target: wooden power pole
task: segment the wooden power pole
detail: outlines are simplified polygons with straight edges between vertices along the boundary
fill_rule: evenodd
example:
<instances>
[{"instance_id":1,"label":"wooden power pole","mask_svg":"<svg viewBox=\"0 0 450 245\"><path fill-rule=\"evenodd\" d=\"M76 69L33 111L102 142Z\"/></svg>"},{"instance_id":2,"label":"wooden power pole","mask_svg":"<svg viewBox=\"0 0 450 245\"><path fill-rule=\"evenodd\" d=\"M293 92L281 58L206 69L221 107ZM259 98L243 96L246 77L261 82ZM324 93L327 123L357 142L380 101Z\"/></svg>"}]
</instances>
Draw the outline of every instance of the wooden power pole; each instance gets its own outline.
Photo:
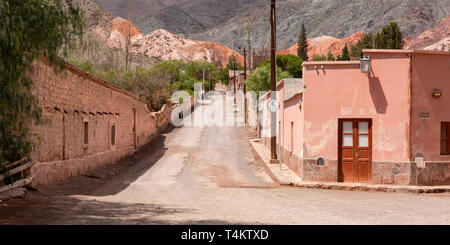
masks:
<instances>
[{"instance_id":1,"label":"wooden power pole","mask_svg":"<svg viewBox=\"0 0 450 245\"><path fill-rule=\"evenodd\" d=\"M126 45L126 70L128 71L129 66L130 46L130 41L131 43L130 36L131 21L130 16L130 0L128 0L128 19L127 28Z\"/></svg>"},{"instance_id":2,"label":"wooden power pole","mask_svg":"<svg viewBox=\"0 0 450 245\"><path fill-rule=\"evenodd\" d=\"M244 53L244 122L247 123L247 100L246 96L247 90L246 85L247 73L246 75L247 70L246 55L246 49L245 47L243 51Z\"/></svg>"},{"instance_id":3,"label":"wooden power pole","mask_svg":"<svg viewBox=\"0 0 450 245\"><path fill-rule=\"evenodd\" d=\"M276 43L276 33L275 25L276 27L275 18L275 13L276 15L275 8L276 10L275 0L271 0L271 14L270 18L271 34L271 100L276 100ZM277 159L276 144L276 126L277 122L276 117L277 112L271 112L271 160L275 161Z\"/></svg>"},{"instance_id":4,"label":"wooden power pole","mask_svg":"<svg viewBox=\"0 0 450 245\"><path fill-rule=\"evenodd\" d=\"M233 77L234 93L234 104L236 104L236 60L234 56L233 59L234 57L233 62Z\"/></svg>"}]
</instances>

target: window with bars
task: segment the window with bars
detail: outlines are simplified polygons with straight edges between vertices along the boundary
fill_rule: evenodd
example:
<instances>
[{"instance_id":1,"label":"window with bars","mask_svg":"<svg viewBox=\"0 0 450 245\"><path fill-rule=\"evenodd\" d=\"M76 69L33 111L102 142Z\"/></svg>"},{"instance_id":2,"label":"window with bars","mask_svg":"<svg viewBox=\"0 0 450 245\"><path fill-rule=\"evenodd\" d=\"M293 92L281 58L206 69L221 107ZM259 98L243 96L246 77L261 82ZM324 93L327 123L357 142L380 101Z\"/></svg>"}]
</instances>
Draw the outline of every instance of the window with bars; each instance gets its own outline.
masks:
<instances>
[{"instance_id":1,"label":"window with bars","mask_svg":"<svg viewBox=\"0 0 450 245\"><path fill-rule=\"evenodd\" d=\"M441 151L441 155L450 155L450 144L449 139L450 141L450 122L441 122L441 138L440 136L441 141L440 145Z\"/></svg>"}]
</instances>

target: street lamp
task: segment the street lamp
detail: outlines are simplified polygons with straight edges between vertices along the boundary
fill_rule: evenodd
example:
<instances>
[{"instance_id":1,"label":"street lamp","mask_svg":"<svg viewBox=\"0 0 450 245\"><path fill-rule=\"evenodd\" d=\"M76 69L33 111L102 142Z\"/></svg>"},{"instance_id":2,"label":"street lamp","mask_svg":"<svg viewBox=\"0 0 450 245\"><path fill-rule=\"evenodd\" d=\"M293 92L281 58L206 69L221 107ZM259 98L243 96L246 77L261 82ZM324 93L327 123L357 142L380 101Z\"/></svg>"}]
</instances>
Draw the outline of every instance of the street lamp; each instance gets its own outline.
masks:
<instances>
[{"instance_id":1,"label":"street lamp","mask_svg":"<svg viewBox=\"0 0 450 245\"><path fill-rule=\"evenodd\" d=\"M370 56L365 56L361 59L360 60L360 65L361 73L370 73L370 65L371 61Z\"/></svg>"}]
</instances>

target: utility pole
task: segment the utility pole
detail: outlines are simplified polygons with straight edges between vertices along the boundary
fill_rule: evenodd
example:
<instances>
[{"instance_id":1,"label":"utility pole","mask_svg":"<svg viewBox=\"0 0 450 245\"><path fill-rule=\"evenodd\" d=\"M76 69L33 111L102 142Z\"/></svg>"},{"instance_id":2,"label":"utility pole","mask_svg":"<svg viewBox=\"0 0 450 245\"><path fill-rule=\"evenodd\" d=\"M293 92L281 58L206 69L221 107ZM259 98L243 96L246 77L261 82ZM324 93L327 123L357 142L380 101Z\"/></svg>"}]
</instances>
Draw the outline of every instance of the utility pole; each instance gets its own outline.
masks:
<instances>
[{"instance_id":1,"label":"utility pole","mask_svg":"<svg viewBox=\"0 0 450 245\"><path fill-rule=\"evenodd\" d=\"M236 104L236 60L234 56L233 59L233 77L234 93L234 104Z\"/></svg>"},{"instance_id":2,"label":"utility pole","mask_svg":"<svg viewBox=\"0 0 450 245\"><path fill-rule=\"evenodd\" d=\"M203 66L202 68L202 90L201 92L202 100L204 99L205 83L205 70Z\"/></svg>"},{"instance_id":3,"label":"utility pole","mask_svg":"<svg viewBox=\"0 0 450 245\"><path fill-rule=\"evenodd\" d=\"M244 48L244 80L244 121L246 125L247 121L247 100L246 96L247 90L246 85L247 73L246 75L247 70L246 55L246 48Z\"/></svg>"},{"instance_id":4,"label":"utility pole","mask_svg":"<svg viewBox=\"0 0 450 245\"><path fill-rule=\"evenodd\" d=\"M271 34L271 100L276 100L276 45L276 33L275 25L276 27L275 18L275 14L276 14L275 10L276 6L275 4L275 0L271 0L271 14L270 18ZM271 112L271 160L275 162L277 158L276 147L276 126L277 122L276 117L277 112Z\"/></svg>"},{"instance_id":5,"label":"utility pole","mask_svg":"<svg viewBox=\"0 0 450 245\"><path fill-rule=\"evenodd\" d=\"M126 46L126 69L128 72L129 61L129 57L130 53L129 48L130 50L130 27L131 23L130 16L130 0L128 0L128 18L127 29Z\"/></svg>"}]
</instances>

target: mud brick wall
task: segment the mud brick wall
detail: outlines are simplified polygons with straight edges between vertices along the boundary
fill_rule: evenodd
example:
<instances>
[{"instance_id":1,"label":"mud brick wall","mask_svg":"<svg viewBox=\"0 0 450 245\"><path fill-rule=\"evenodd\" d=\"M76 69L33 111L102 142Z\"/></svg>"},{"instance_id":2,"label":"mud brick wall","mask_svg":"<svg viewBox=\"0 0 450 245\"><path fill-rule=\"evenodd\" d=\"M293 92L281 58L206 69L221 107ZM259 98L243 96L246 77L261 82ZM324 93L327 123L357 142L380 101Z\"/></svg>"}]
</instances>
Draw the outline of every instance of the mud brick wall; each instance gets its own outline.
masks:
<instances>
[{"instance_id":1,"label":"mud brick wall","mask_svg":"<svg viewBox=\"0 0 450 245\"><path fill-rule=\"evenodd\" d=\"M47 122L43 125L33 126L33 132L37 134L39 138L38 146L31 156L37 163L32 169L33 185L44 184L82 174L86 171L100 167L106 164L111 164L124 157L135 153L137 149L147 144L155 137L168 125L172 108L165 106L158 112L150 112L143 100L133 94L112 85L67 63L63 72L57 72L44 61L35 62L35 70L32 76L34 83L34 93L37 97ZM87 130L88 141L85 145L85 126ZM113 138L115 134L115 144Z\"/></svg>"}]
</instances>

